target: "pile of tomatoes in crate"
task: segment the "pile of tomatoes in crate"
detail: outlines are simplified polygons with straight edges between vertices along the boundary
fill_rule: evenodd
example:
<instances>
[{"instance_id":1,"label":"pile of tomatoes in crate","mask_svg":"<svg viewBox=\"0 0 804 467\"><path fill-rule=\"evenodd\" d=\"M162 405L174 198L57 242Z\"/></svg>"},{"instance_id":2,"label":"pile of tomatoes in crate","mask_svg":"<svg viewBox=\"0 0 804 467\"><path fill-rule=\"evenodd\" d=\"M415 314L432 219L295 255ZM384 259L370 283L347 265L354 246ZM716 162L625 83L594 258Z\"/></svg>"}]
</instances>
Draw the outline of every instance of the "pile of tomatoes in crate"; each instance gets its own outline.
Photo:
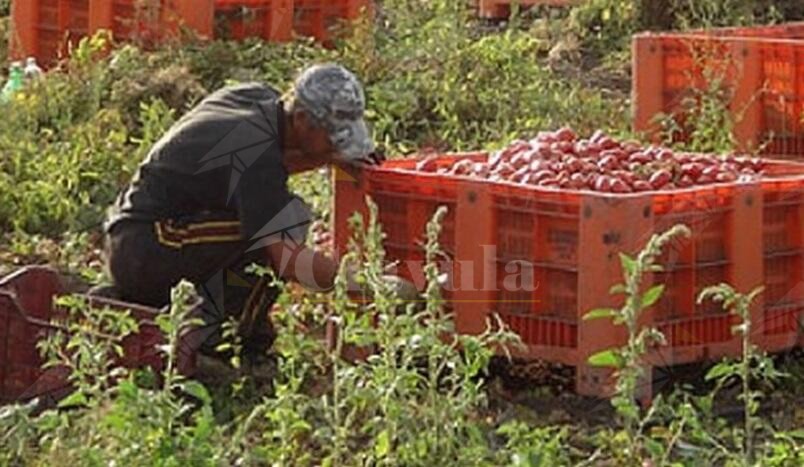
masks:
<instances>
[{"instance_id":1,"label":"pile of tomatoes in crate","mask_svg":"<svg viewBox=\"0 0 804 467\"><path fill-rule=\"evenodd\" d=\"M671 149L655 146L645 146L633 141L620 142L600 131L595 132L589 139L580 139L572 129L563 128L554 132L541 132L531 141L517 140L506 148L491 154L486 161L460 159L446 167L438 163L438 158L425 158L418 163L416 169L420 171L531 185L542 187L615 193L628 193L676 189L720 183L749 182L762 177L765 162L757 158L676 152Z\"/></svg>"}]
</instances>

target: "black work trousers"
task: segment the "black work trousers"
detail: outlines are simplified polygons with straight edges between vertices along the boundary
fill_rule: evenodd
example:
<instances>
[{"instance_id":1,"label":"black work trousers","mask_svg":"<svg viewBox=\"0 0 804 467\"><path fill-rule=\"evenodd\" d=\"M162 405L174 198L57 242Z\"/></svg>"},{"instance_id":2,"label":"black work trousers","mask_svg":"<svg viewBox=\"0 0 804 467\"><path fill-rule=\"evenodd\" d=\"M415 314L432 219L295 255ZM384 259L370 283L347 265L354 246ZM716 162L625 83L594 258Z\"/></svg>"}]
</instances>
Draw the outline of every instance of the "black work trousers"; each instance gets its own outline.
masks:
<instances>
[{"instance_id":1,"label":"black work trousers","mask_svg":"<svg viewBox=\"0 0 804 467\"><path fill-rule=\"evenodd\" d=\"M238 221L217 216L203 215L190 218L152 222L129 220L120 221L109 230L106 248L108 270L113 280L115 290L122 300L157 308L169 305L171 288L183 279L192 282L203 301L201 311L205 334L201 350L212 354L222 338L221 325L232 318L236 320L244 351L248 354L262 353L272 344L274 335L269 316L270 310L278 295L278 290L269 284L270 278L257 276L246 271L247 267L254 263L264 265L266 261L264 248L248 251L249 243L241 240Z\"/></svg>"}]
</instances>

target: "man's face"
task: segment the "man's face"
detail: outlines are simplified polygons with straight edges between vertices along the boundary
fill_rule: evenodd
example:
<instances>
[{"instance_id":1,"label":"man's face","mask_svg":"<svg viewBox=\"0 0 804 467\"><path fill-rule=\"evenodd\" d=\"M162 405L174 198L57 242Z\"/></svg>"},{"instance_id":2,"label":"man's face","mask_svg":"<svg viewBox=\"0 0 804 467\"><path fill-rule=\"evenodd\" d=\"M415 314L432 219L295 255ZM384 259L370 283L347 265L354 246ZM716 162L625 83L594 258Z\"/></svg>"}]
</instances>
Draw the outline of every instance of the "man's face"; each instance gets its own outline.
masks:
<instances>
[{"instance_id":1,"label":"man's face","mask_svg":"<svg viewBox=\"0 0 804 467\"><path fill-rule=\"evenodd\" d=\"M302 142L301 148L306 158L312 161L316 161L323 165L333 162L337 155L337 151L331 141L329 133L325 128L315 125L304 112L296 112L294 115L294 125L298 130L299 136Z\"/></svg>"}]
</instances>

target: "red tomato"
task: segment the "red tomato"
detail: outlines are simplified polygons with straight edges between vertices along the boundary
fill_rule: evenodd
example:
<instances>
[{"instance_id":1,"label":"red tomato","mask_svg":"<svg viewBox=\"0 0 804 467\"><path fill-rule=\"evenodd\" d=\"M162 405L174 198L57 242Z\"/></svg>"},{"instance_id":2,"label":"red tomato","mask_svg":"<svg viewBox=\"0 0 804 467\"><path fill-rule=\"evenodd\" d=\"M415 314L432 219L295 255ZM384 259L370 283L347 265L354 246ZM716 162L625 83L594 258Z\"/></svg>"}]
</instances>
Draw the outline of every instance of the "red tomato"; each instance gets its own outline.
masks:
<instances>
[{"instance_id":1,"label":"red tomato","mask_svg":"<svg viewBox=\"0 0 804 467\"><path fill-rule=\"evenodd\" d=\"M437 157L433 156L429 156L417 162L416 166L416 170L422 172L436 172L438 169Z\"/></svg>"},{"instance_id":2,"label":"red tomato","mask_svg":"<svg viewBox=\"0 0 804 467\"><path fill-rule=\"evenodd\" d=\"M505 176L512 174L516 171L515 167L508 162L501 162L494 170L494 172L499 174Z\"/></svg>"},{"instance_id":3,"label":"red tomato","mask_svg":"<svg viewBox=\"0 0 804 467\"><path fill-rule=\"evenodd\" d=\"M536 141L540 142L551 143L557 141L553 132L539 132L536 137Z\"/></svg>"},{"instance_id":4,"label":"red tomato","mask_svg":"<svg viewBox=\"0 0 804 467\"><path fill-rule=\"evenodd\" d=\"M551 149L554 154L564 154L573 153L575 149L575 145L571 142L565 141L557 141L551 145Z\"/></svg>"},{"instance_id":5,"label":"red tomato","mask_svg":"<svg viewBox=\"0 0 804 467\"><path fill-rule=\"evenodd\" d=\"M564 163L556 161L557 162L550 162L549 166L549 169L557 173L566 170L566 167Z\"/></svg>"},{"instance_id":6,"label":"red tomato","mask_svg":"<svg viewBox=\"0 0 804 467\"><path fill-rule=\"evenodd\" d=\"M697 162L693 162L681 165L681 170L682 174L690 177L691 179L696 180L701 176L703 172L705 167L701 163Z\"/></svg>"},{"instance_id":7,"label":"red tomato","mask_svg":"<svg viewBox=\"0 0 804 467\"><path fill-rule=\"evenodd\" d=\"M657 190L662 188L666 186L672 179L672 174L668 170L662 169L652 174L649 179L649 183L653 189Z\"/></svg>"},{"instance_id":8,"label":"red tomato","mask_svg":"<svg viewBox=\"0 0 804 467\"><path fill-rule=\"evenodd\" d=\"M719 167L714 165L711 165L704 168L701 173L701 176L705 176L710 178L715 179L720 172L720 168Z\"/></svg>"},{"instance_id":9,"label":"red tomato","mask_svg":"<svg viewBox=\"0 0 804 467\"><path fill-rule=\"evenodd\" d=\"M693 185L694 181L688 176L684 175L676 182L676 186L680 188L687 188Z\"/></svg>"},{"instance_id":10,"label":"red tomato","mask_svg":"<svg viewBox=\"0 0 804 467\"><path fill-rule=\"evenodd\" d=\"M535 153L539 155L537 156L542 159L547 159L553 156L553 152L549 144L539 143L535 148Z\"/></svg>"},{"instance_id":11,"label":"red tomato","mask_svg":"<svg viewBox=\"0 0 804 467\"><path fill-rule=\"evenodd\" d=\"M630 187L636 179L634 174L626 170L616 170L612 172L612 175L626 182Z\"/></svg>"},{"instance_id":12,"label":"red tomato","mask_svg":"<svg viewBox=\"0 0 804 467\"><path fill-rule=\"evenodd\" d=\"M639 151L643 148L642 147L640 143L636 141L627 141L621 144L621 146L624 151L629 154L629 155Z\"/></svg>"},{"instance_id":13,"label":"red tomato","mask_svg":"<svg viewBox=\"0 0 804 467\"><path fill-rule=\"evenodd\" d=\"M611 191L615 193L629 193L633 191L629 185L623 180L618 178L614 178L611 183Z\"/></svg>"},{"instance_id":14,"label":"red tomato","mask_svg":"<svg viewBox=\"0 0 804 467\"><path fill-rule=\"evenodd\" d=\"M607 171L616 170L619 166L619 162L617 158L609 154L608 156L601 158L597 165L602 170Z\"/></svg>"},{"instance_id":15,"label":"red tomato","mask_svg":"<svg viewBox=\"0 0 804 467\"><path fill-rule=\"evenodd\" d=\"M720 183L729 183L733 182L737 180L737 175L733 172L720 172L716 177L716 181Z\"/></svg>"},{"instance_id":16,"label":"red tomato","mask_svg":"<svg viewBox=\"0 0 804 467\"><path fill-rule=\"evenodd\" d=\"M644 164L651 162L654 160L652 156L645 152L637 152L632 154L628 158L628 162L636 162Z\"/></svg>"},{"instance_id":17,"label":"red tomato","mask_svg":"<svg viewBox=\"0 0 804 467\"><path fill-rule=\"evenodd\" d=\"M535 160L531 162L529 167L530 171L534 173L544 169L548 168L549 164L548 162L540 159L539 160Z\"/></svg>"},{"instance_id":18,"label":"red tomato","mask_svg":"<svg viewBox=\"0 0 804 467\"><path fill-rule=\"evenodd\" d=\"M584 165L581 160L574 156L567 156L562 160L567 170L571 172L580 172Z\"/></svg>"},{"instance_id":19,"label":"red tomato","mask_svg":"<svg viewBox=\"0 0 804 467\"><path fill-rule=\"evenodd\" d=\"M574 188L579 189L583 188L587 185L588 181L588 177L581 173L573 173L570 177L570 183Z\"/></svg>"},{"instance_id":20,"label":"red tomato","mask_svg":"<svg viewBox=\"0 0 804 467\"><path fill-rule=\"evenodd\" d=\"M670 162L674 160L675 156L672 150L666 149L663 149L659 150L655 157L655 160L663 162Z\"/></svg>"},{"instance_id":21,"label":"red tomato","mask_svg":"<svg viewBox=\"0 0 804 467\"><path fill-rule=\"evenodd\" d=\"M604 150L612 149L617 148L620 146L616 141L609 137L604 138L598 142L599 146Z\"/></svg>"},{"instance_id":22,"label":"red tomato","mask_svg":"<svg viewBox=\"0 0 804 467\"><path fill-rule=\"evenodd\" d=\"M716 178L710 175L701 175L696 181L697 184L702 185L707 185L713 183L714 183L715 179Z\"/></svg>"},{"instance_id":23,"label":"red tomato","mask_svg":"<svg viewBox=\"0 0 804 467\"><path fill-rule=\"evenodd\" d=\"M713 165L718 163L717 159L711 156L707 155L698 155L691 158L692 162L698 163L707 166Z\"/></svg>"},{"instance_id":24,"label":"red tomato","mask_svg":"<svg viewBox=\"0 0 804 467\"><path fill-rule=\"evenodd\" d=\"M573 142L576 140L577 136L574 131L570 128L564 127L555 132L554 136L556 140L566 142Z\"/></svg>"},{"instance_id":25,"label":"red tomato","mask_svg":"<svg viewBox=\"0 0 804 467\"><path fill-rule=\"evenodd\" d=\"M610 177L605 175L603 175L596 178L594 182L594 189L601 192L611 192L612 181Z\"/></svg>"},{"instance_id":26,"label":"red tomato","mask_svg":"<svg viewBox=\"0 0 804 467\"><path fill-rule=\"evenodd\" d=\"M534 178L537 182L545 179L549 179L556 178L556 173L552 171L548 170L542 170L538 172L533 174Z\"/></svg>"},{"instance_id":27,"label":"red tomato","mask_svg":"<svg viewBox=\"0 0 804 467\"><path fill-rule=\"evenodd\" d=\"M517 168L528 167L531 162L531 152L521 152L514 155L510 161L513 166Z\"/></svg>"},{"instance_id":28,"label":"red tomato","mask_svg":"<svg viewBox=\"0 0 804 467\"><path fill-rule=\"evenodd\" d=\"M607 137L605 133L601 130L596 130L591 136L589 139L590 142L595 143L599 143L600 140Z\"/></svg>"},{"instance_id":29,"label":"red tomato","mask_svg":"<svg viewBox=\"0 0 804 467\"><path fill-rule=\"evenodd\" d=\"M525 167L516 168L516 169L512 176L517 180L521 179L521 177L530 173L530 171L529 167L525 166Z\"/></svg>"},{"instance_id":30,"label":"red tomato","mask_svg":"<svg viewBox=\"0 0 804 467\"><path fill-rule=\"evenodd\" d=\"M472 171L474 163L470 160L465 159L456 162L452 167L451 173L455 175L468 175Z\"/></svg>"},{"instance_id":31,"label":"red tomato","mask_svg":"<svg viewBox=\"0 0 804 467\"><path fill-rule=\"evenodd\" d=\"M488 177L489 173L489 165L479 162L473 164L472 170L472 174L477 177L484 178Z\"/></svg>"},{"instance_id":32,"label":"red tomato","mask_svg":"<svg viewBox=\"0 0 804 467\"><path fill-rule=\"evenodd\" d=\"M489 154L487 161L488 164L492 169L495 168L507 158L504 157L505 151L506 150L499 151Z\"/></svg>"},{"instance_id":33,"label":"red tomato","mask_svg":"<svg viewBox=\"0 0 804 467\"><path fill-rule=\"evenodd\" d=\"M690 153L680 153L676 154L675 159L678 163L683 165L684 164L691 162L692 157Z\"/></svg>"}]
</instances>

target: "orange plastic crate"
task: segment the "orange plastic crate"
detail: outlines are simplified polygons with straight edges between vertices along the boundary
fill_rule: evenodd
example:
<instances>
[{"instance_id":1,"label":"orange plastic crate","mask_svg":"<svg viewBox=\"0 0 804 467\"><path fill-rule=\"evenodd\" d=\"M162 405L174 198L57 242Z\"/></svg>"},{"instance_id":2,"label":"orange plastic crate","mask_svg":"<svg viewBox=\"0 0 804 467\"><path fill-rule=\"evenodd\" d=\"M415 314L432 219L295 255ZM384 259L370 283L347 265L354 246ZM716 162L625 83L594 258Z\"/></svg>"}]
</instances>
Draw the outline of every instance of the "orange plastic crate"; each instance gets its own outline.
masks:
<instances>
[{"instance_id":1,"label":"orange plastic crate","mask_svg":"<svg viewBox=\"0 0 804 467\"><path fill-rule=\"evenodd\" d=\"M90 0L90 30L94 32L103 29L111 31L116 39L127 41L136 41L147 45L151 45L165 39L178 36L182 27L190 28L203 37L212 38L213 0Z\"/></svg>"},{"instance_id":2,"label":"orange plastic crate","mask_svg":"<svg viewBox=\"0 0 804 467\"><path fill-rule=\"evenodd\" d=\"M292 39L294 0L215 0L215 37L221 39L230 39L241 40L251 37L256 37L272 41L288 41Z\"/></svg>"},{"instance_id":3,"label":"orange plastic crate","mask_svg":"<svg viewBox=\"0 0 804 467\"><path fill-rule=\"evenodd\" d=\"M804 64L804 22L772 27L746 28L729 28L689 33L647 33L636 35L634 41L633 83L635 130L658 134L658 127L655 119L658 114L677 115L683 121L680 105L685 98L694 98L696 89L706 89L710 84L706 78L705 70L712 70L715 76L725 78L723 85L733 94L730 106L736 121L734 133L743 150L754 150L765 145L764 154L793 159L804 159Z\"/></svg>"},{"instance_id":4,"label":"orange plastic crate","mask_svg":"<svg viewBox=\"0 0 804 467\"><path fill-rule=\"evenodd\" d=\"M374 3L370 0L295 0L295 10L293 24L294 30L297 34L314 38L323 43L329 43L332 38L332 32L340 21L357 19L365 11L371 11Z\"/></svg>"},{"instance_id":5,"label":"orange plastic crate","mask_svg":"<svg viewBox=\"0 0 804 467\"><path fill-rule=\"evenodd\" d=\"M692 239L674 242L663 259L665 270L646 280L666 284L666 295L644 319L664 332L669 344L652 352L649 361L653 366L667 366L740 354L740 340L730 332L735 320L713 303L696 304L696 297L704 287L725 281L744 291L764 283L768 286L755 308L753 341L770 352L794 347L799 337L797 322L804 310L804 291L801 285L804 254L804 164L773 162L774 178L751 184L718 185L667 192L619 195L549 189L427 173L412 173L416 160L398 160L352 177L336 177L334 216L335 241L339 252L345 249L349 235L347 219L357 212L366 214L364 198L369 194L379 206L379 219L387 235L386 246L390 260L421 260L425 226L439 205L449 208L442 235L443 247L454 261L451 303L458 333L481 333L493 311L521 336L527 348L518 355L525 358L543 359L576 367L576 387L584 395L607 394L607 372L585 365L589 356L600 350L625 344L625 333L607 320L582 321L581 317L591 309L619 305L619 299L608 295L609 287L622 279L618 252L636 253L652 235L682 222L693 231ZM504 287L517 260L530 264L531 289ZM485 154L443 156L438 163L451 164L455 157L485 158ZM414 268L401 268L402 275L417 278Z\"/></svg>"},{"instance_id":6,"label":"orange plastic crate","mask_svg":"<svg viewBox=\"0 0 804 467\"><path fill-rule=\"evenodd\" d=\"M22 59L29 56L36 57L39 63L45 67L53 65L57 60L67 55L70 44L74 45L82 38L101 29L110 30L118 40L137 40L146 44L177 35L181 27L187 27L206 37L212 37L213 0L27 0L12 2L12 21L11 50L13 59Z\"/></svg>"},{"instance_id":7,"label":"orange plastic crate","mask_svg":"<svg viewBox=\"0 0 804 467\"><path fill-rule=\"evenodd\" d=\"M64 312L54 305L54 297L68 292L56 271L42 267L28 267L0 280L0 404L17 401L25 401L37 398L50 405L70 392L67 369L59 367L42 369L42 360L36 347L38 341L59 328L51 320L64 317ZM105 299L91 298L93 306L130 310L131 314L139 323L139 332L123 339L122 344L124 352L118 363L129 368L149 366L158 371L163 367L163 358L157 347L164 343L162 334L154 322L158 310ZM188 333L184 338L178 357L178 369L184 374L191 375L195 365L195 350L204 333Z\"/></svg>"},{"instance_id":8,"label":"orange plastic crate","mask_svg":"<svg viewBox=\"0 0 804 467\"><path fill-rule=\"evenodd\" d=\"M14 59L21 60L29 56L36 57L39 63L44 66L50 65L67 53L69 44L74 43L86 36L89 30L89 0L27 0L12 2L11 9L12 30L11 35L11 55Z\"/></svg>"}]
</instances>

